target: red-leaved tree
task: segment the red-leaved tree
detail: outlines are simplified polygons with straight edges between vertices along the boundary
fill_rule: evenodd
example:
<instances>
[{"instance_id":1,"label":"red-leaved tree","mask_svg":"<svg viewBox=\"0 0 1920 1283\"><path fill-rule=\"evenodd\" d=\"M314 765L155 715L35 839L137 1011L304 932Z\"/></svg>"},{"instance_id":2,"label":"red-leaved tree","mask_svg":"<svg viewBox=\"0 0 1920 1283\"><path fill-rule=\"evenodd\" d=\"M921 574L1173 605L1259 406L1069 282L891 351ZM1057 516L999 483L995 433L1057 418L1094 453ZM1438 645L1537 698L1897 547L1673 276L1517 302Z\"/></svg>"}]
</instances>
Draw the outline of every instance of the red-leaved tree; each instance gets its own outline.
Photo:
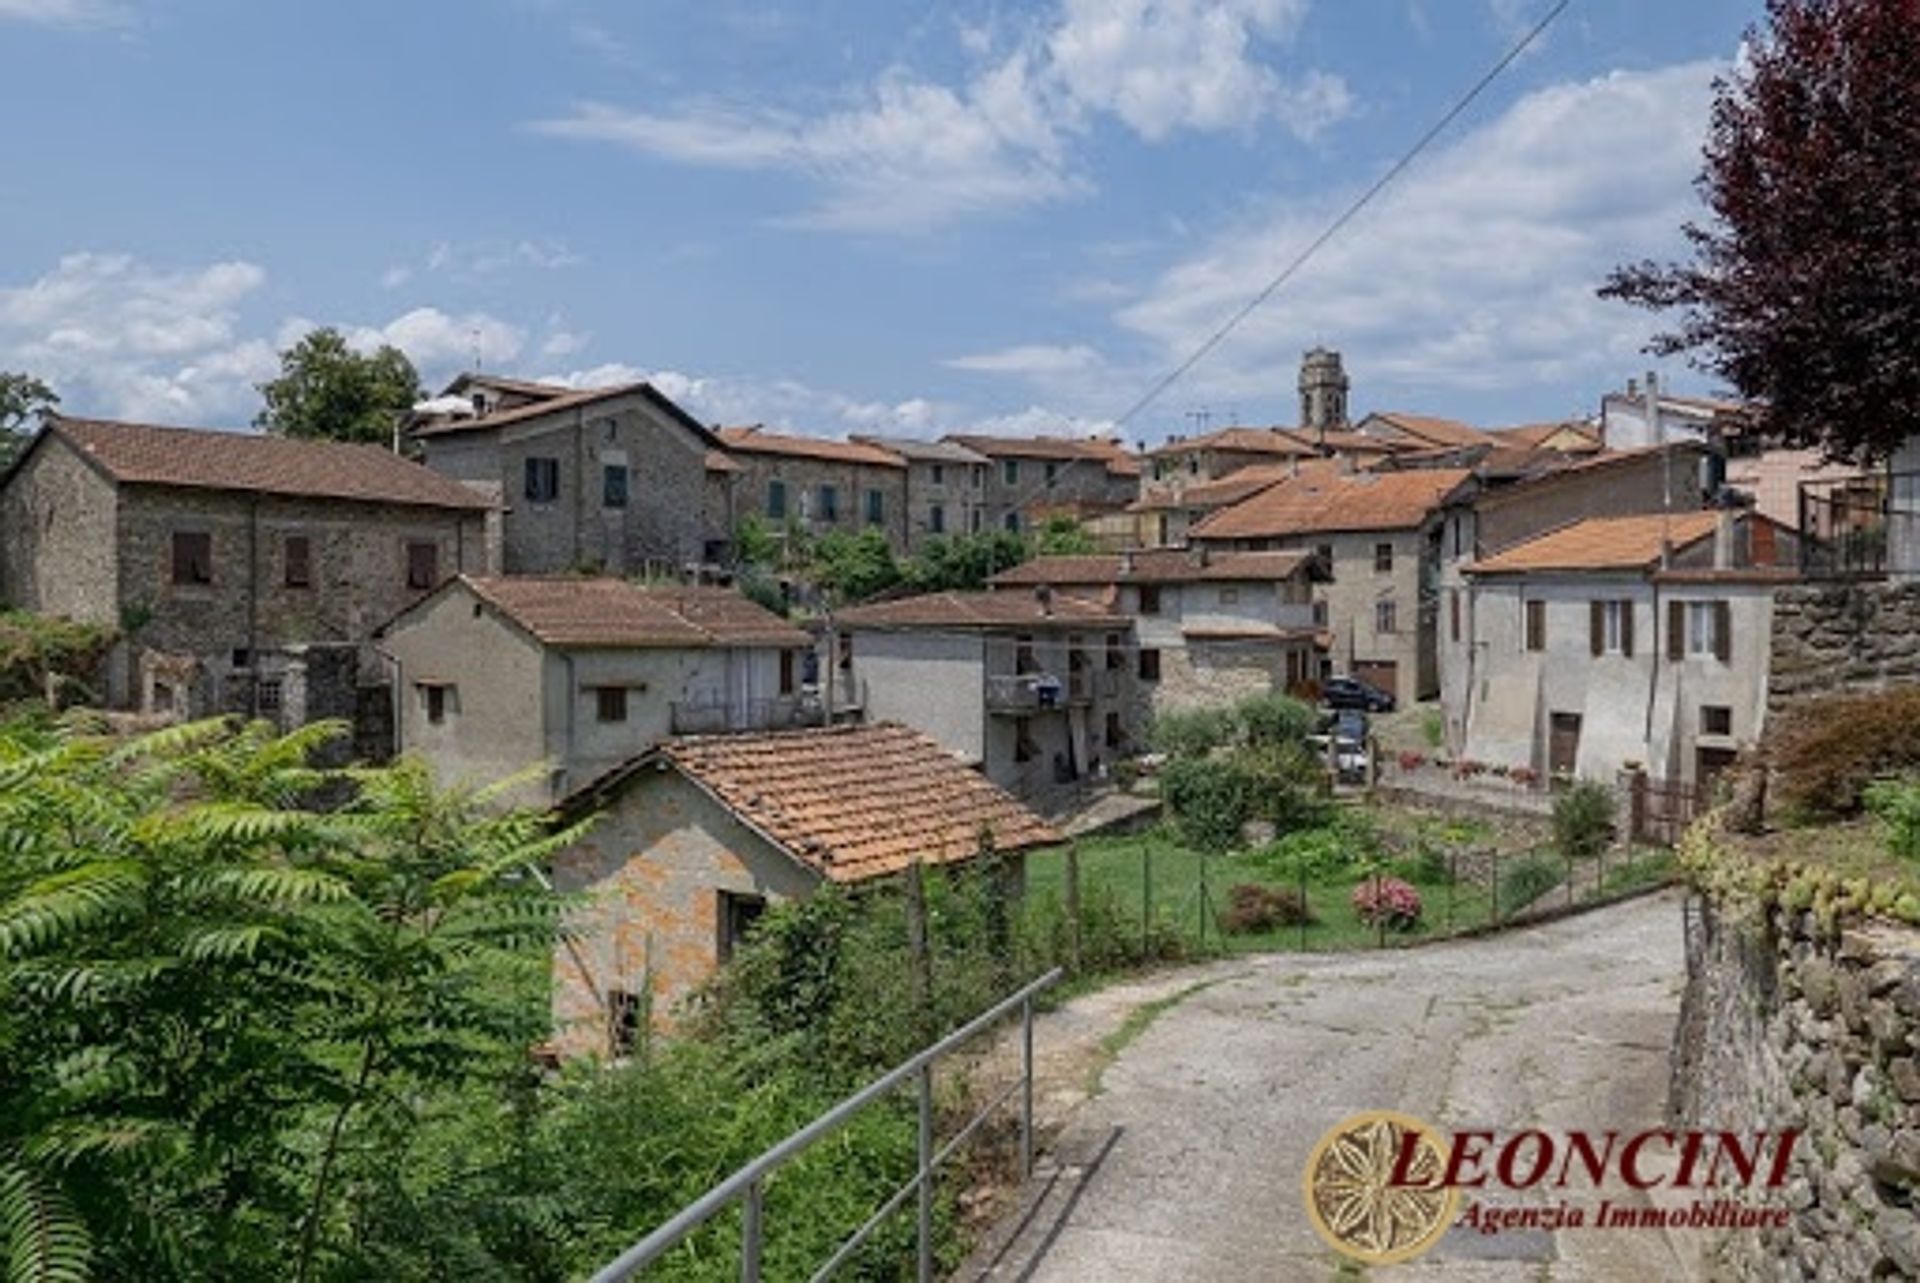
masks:
<instances>
[{"instance_id":1,"label":"red-leaved tree","mask_svg":"<svg viewBox=\"0 0 1920 1283\"><path fill-rule=\"evenodd\" d=\"M1648 261L1615 269L1600 293L1678 316L1673 328L1655 337L1651 351L1687 354L1695 366L1718 376L1756 404L1760 427L1783 442L1821 446L1837 458L1883 459L1920 430L1920 0L1769 0L1767 29L1749 32L1742 64L1718 82L1698 187L1712 217L1683 228L1693 252L1690 262L1661 264Z\"/></svg>"}]
</instances>

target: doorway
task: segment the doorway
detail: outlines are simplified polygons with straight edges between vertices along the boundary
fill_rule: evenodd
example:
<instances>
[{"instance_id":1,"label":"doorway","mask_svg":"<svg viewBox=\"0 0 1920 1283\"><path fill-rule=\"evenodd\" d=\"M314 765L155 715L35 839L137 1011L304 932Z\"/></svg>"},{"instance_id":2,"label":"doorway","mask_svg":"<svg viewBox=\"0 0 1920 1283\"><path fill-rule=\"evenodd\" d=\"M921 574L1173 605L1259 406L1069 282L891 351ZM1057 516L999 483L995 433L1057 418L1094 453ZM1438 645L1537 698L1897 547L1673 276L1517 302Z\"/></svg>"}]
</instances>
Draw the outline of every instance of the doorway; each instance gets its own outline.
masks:
<instances>
[{"instance_id":1,"label":"doorway","mask_svg":"<svg viewBox=\"0 0 1920 1283\"><path fill-rule=\"evenodd\" d=\"M1577 761L1582 718L1578 713L1552 712L1550 716L1550 728L1548 752L1548 770L1551 775L1573 775Z\"/></svg>"}]
</instances>

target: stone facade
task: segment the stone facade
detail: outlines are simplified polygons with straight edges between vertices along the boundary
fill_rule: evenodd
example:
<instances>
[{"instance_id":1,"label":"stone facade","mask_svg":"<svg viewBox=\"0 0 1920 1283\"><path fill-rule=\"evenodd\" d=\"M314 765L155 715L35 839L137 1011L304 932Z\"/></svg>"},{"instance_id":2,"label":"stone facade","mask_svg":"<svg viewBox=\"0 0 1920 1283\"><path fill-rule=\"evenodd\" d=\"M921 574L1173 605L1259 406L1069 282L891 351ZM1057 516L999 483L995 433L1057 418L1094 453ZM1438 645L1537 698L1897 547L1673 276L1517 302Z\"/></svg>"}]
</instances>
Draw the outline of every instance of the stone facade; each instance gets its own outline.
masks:
<instances>
[{"instance_id":1,"label":"stone facade","mask_svg":"<svg viewBox=\"0 0 1920 1283\"><path fill-rule=\"evenodd\" d=\"M537 406L507 411L496 424L486 418L463 420L453 429L423 428L418 435L428 468L505 499L500 568L510 574L535 574L587 569L634 575L652 571L673 572L720 555L730 532L720 515L710 512L706 453L713 439L665 409L641 389L540 413ZM624 501L615 475L625 471Z\"/></svg>"},{"instance_id":2,"label":"stone facade","mask_svg":"<svg viewBox=\"0 0 1920 1283\"><path fill-rule=\"evenodd\" d=\"M1920 583L1833 583L1782 588L1775 593L1771 637L1771 662L1767 690L1768 707L1777 711L1785 702L1801 696L1840 690L1877 690L1891 684L1920 681Z\"/></svg>"},{"instance_id":3,"label":"stone facade","mask_svg":"<svg viewBox=\"0 0 1920 1283\"><path fill-rule=\"evenodd\" d=\"M908 551L908 467L901 461L885 464L736 449L728 456L740 468L730 481L735 521L751 515L761 519L775 535L792 528L816 537L835 531L856 535L867 528L879 529L897 555ZM873 495L879 496L878 521L874 520Z\"/></svg>"},{"instance_id":4,"label":"stone facade","mask_svg":"<svg viewBox=\"0 0 1920 1283\"><path fill-rule=\"evenodd\" d=\"M906 492L906 539L909 552L919 552L930 539L978 533L989 527L985 501L989 461L983 456L958 444L872 436L854 436L855 441L889 451L907 461Z\"/></svg>"},{"instance_id":5,"label":"stone facade","mask_svg":"<svg viewBox=\"0 0 1920 1283\"><path fill-rule=\"evenodd\" d=\"M1780 908L1758 921L1710 898L1695 899L1687 915L1688 978L1676 1040L1671 1106L1677 1125L1750 1134L1757 1130L1800 1129L1782 1198L1793 1213L1787 1227L1728 1236L1721 1246L1719 1277L1773 1281L1920 1278L1920 1220L1914 1198L1920 1191L1920 931L1888 925L1859 926L1834 933L1821 929L1811 913Z\"/></svg>"},{"instance_id":6,"label":"stone facade","mask_svg":"<svg viewBox=\"0 0 1920 1283\"><path fill-rule=\"evenodd\" d=\"M1103 453L1088 444L1065 439L1022 439L969 436L951 438L991 460L985 475L983 522L986 528L1026 532L1048 511L1092 512L1121 510L1137 498L1141 476L1138 461L1118 451Z\"/></svg>"},{"instance_id":7,"label":"stone facade","mask_svg":"<svg viewBox=\"0 0 1920 1283\"><path fill-rule=\"evenodd\" d=\"M353 705L350 694L323 692L339 682L337 661L316 661L307 648L346 647L355 654L376 627L454 572L486 570L485 514L473 510L158 485L117 484L82 460L61 436L47 434L0 494L0 596L21 608L118 627L125 635L109 663L108 702L194 716L219 711L258 713L287 725L301 724L307 706L342 715ZM174 566L176 536L205 537L208 560L206 582L180 582ZM305 540L304 575L289 574L289 541ZM429 572L426 588L410 581L410 570ZM358 680L377 683L382 675L370 665ZM418 548L432 548L429 566Z\"/></svg>"},{"instance_id":8,"label":"stone facade","mask_svg":"<svg viewBox=\"0 0 1920 1283\"><path fill-rule=\"evenodd\" d=\"M552 875L559 891L582 894L588 902L575 921L578 937L554 951L556 1045L565 1055L605 1055L614 1049L609 1030L615 1004L638 1003L637 1017L662 1028L671 1024L675 1008L718 967L724 952L725 897L736 896L763 902L805 897L820 878L768 843L676 771L640 772L582 840L555 857Z\"/></svg>"}]
</instances>

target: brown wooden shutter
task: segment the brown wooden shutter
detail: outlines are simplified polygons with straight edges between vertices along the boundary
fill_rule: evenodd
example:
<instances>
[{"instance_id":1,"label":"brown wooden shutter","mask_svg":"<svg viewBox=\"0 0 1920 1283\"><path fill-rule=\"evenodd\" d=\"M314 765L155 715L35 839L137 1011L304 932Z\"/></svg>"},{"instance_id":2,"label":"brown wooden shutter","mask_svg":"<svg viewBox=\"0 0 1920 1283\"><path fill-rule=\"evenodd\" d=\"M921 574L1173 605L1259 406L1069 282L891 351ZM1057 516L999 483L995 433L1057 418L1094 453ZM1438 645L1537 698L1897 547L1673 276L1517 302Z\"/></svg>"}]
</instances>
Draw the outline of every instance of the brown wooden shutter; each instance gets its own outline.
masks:
<instances>
[{"instance_id":1,"label":"brown wooden shutter","mask_svg":"<svg viewBox=\"0 0 1920 1283\"><path fill-rule=\"evenodd\" d=\"M1621 646L1623 655L1630 658L1634 655L1634 624L1635 606L1631 599L1622 599L1619 604L1621 615Z\"/></svg>"},{"instance_id":2,"label":"brown wooden shutter","mask_svg":"<svg viewBox=\"0 0 1920 1283\"><path fill-rule=\"evenodd\" d=\"M1590 652L1594 657L1603 654L1605 639L1605 603L1599 600L1592 600L1590 604Z\"/></svg>"},{"instance_id":3,"label":"brown wooden shutter","mask_svg":"<svg viewBox=\"0 0 1920 1283\"><path fill-rule=\"evenodd\" d=\"M428 589L434 587L437 581L437 545L429 542L410 542L406 549L407 571L407 586L412 589Z\"/></svg>"},{"instance_id":4,"label":"brown wooden shutter","mask_svg":"<svg viewBox=\"0 0 1920 1283\"><path fill-rule=\"evenodd\" d=\"M1461 633L1461 617L1459 593L1458 589L1449 589L1450 620L1450 639L1454 642L1459 642Z\"/></svg>"},{"instance_id":5,"label":"brown wooden shutter","mask_svg":"<svg viewBox=\"0 0 1920 1283\"><path fill-rule=\"evenodd\" d=\"M1669 660L1678 661L1684 658L1685 650L1685 603L1678 601L1670 601L1668 607L1666 654Z\"/></svg>"},{"instance_id":6,"label":"brown wooden shutter","mask_svg":"<svg viewBox=\"0 0 1920 1283\"><path fill-rule=\"evenodd\" d=\"M1723 664L1729 662L1731 657L1731 617L1730 602L1718 601L1713 604L1714 628L1714 651L1716 659Z\"/></svg>"},{"instance_id":7,"label":"brown wooden shutter","mask_svg":"<svg viewBox=\"0 0 1920 1283\"><path fill-rule=\"evenodd\" d=\"M286 587L310 587L312 580L310 539L305 536L287 536L284 546L285 563L284 568L284 582Z\"/></svg>"}]
</instances>

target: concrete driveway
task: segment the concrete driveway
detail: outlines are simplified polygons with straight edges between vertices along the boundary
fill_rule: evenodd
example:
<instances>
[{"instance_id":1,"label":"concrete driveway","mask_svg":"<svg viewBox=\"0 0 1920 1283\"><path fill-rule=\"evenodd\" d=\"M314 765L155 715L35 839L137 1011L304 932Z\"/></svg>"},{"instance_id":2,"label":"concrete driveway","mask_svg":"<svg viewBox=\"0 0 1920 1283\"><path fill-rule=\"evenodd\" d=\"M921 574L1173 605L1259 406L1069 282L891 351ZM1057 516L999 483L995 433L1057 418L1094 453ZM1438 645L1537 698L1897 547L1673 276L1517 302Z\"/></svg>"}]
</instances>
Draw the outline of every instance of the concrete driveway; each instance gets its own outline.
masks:
<instances>
[{"instance_id":1,"label":"concrete driveway","mask_svg":"<svg viewBox=\"0 0 1920 1283\"><path fill-rule=\"evenodd\" d=\"M1312 1145L1335 1122L1370 1109L1393 1108L1446 1127L1637 1130L1662 1124L1672 1035L1683 971L1680 897L1663 893L1578 917L1495 937L1378 954L1261 957L1195 969L1194 979L1213 982L1164 1011L1105 1071L1102 1092L1076 1109L1028 1192L1026 1204L966 1272L991 1279L1266 1281L1360 1276L1323 1245L1305 1218L1300 1188ZM1652 1231L1524 1231L1485 1236L1458 1227L1428 1254L1408 1264L1367 1270L1367 1278L1476 1280L1679 1279L1702 1277L1703 1235ZM1072 1026L1072 1005L1056 1017Z\"/></svg>"}]
</instances>

